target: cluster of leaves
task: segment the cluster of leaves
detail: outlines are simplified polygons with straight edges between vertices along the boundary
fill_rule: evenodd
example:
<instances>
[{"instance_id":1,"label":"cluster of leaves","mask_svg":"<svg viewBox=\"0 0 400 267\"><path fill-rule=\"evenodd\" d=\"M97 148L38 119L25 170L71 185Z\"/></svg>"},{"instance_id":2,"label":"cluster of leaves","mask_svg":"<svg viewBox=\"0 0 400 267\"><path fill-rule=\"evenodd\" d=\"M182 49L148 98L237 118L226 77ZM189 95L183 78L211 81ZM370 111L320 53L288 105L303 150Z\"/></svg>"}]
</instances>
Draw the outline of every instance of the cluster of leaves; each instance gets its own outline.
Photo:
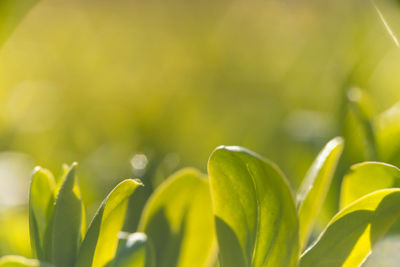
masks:
<instances>
[{"instance_id":1,"label":"cluster of leaves","mask_svg":"<svg viewBox=\"0 0 400 267\"><path fill-rule=\"evenodd\" d=\"M284 175L277 166L252 152L240 147L219 147L211 155L208 165L209 177L193 169L185 169L172 176L159 187L148 201L144 210L136 233L121 232L125 217L129 197L141 186L140 181L128 179L117 185L101 204L88 227L86 223L86 214L75 172L76 166L66 167L63 175L56 181L51 172L42 168L36 168L33 174L30 190L29 207L30 237L34 259L28 259L18 256L5 256L0 259L0 267L22 267L26 266L59 267L125 267L220 266L225 267L298 266L302 267L313 266L360 266L371 253L374 244L385 235L397 231L396 222L400 214L400 169L388 164L379 162L363 162L352 166L341 183L340 209L314 241L309 237L319 231L314 226L330 187L343 147L343 139L335 138L327 144L314 161L296 195L292 190ZM351 105L364 134L368 157L375 159L383 158L390 160L398 156L398 140L395 144L389 138L399 131L390 119L398 117L398 108L379 117L376 123L370 118L361 97L353 97ZM0 44L4 41L23 16L36 1L28 0L17 6L10 0L0 2L1 24Z\"/></svg>"},{"instance_id":2,"label":"cluster of leaves","mask_svg":"<svg viewBox=\"0 0 400 267\"><path fill-rule=\"evenodd\" d=\"M0 259L0 266L38 266L77 267L98 266L117 267L140 266L174 266L178 264L182 266L204 266L215 260L215 248L211 201L208 180L196 170L192 169L182 170L172 177L156 191L148 202L141 219L138 233L130 233L120 232L123 226L129 197L143 184L138 180L127 179L123 181L114 188L101 204L88 227L86 228L86 214L75 172L76 163L70 167L64 166L64 173L57 182L49 170L38 167L33 172L30 188L29 209L29 219L31 246L36 259L28 259L18 256L7 256ZM198 254L199 249L204 252ZM148 241L149 236L152 242Z\"/></svg>"},{"instance_id":3,"label":"cluster of leaves","mask_svg":"<svg viewBox=\"0 0 400 267\"><path fill-rule=\"evenodd\" d=\"M33 173L30 191L29 205L31 245L37 260L8 255L0 259L0 266L5 266L114 267L214 266L218 264L223 267L308 266L360 266L370 254L374 244L390 230L400 215L400 189L396 188L400 180L400 170L392 165L378 162L365 162L354 165L343 179L340 203L341 209L332 219L316 240L310 245L309 239L333 178L336 167L343 150L343 139L339 137L330 141L323 149L312 164L295 197L284 175L277 166L254 153L243 148L234 146L220 146L212 153L208 162L209 178L193 169L184 169L169 178L156 190L148 201L142 214L137 234L121 232L124 221L128 199L141 185L140 181L128 179L117 185L102 203L86 230L85 211L75 173L75 164L64 168L64 173L57 183L49 170L37 167Z\"/></svg>"},{"instance_id":4,"label":"cluster of leaves","mask_svg":"<svg viewBox=\"0 0 400 267\"><path fill-rule=\"evenodd\" d=\"M109 264L109 266L122 266L128 250L132 247L132 243L143 244L143 237L138 235L125 237L126 242L119 242L117 237L123 224L128 198L141 183L135 180L126 180L117 185L101 204L88 229L86 229L86 221L85 208L81 198L79 187L75 174L75 163L72 167L64 167L64 173L57 183L50 171L39 167L35 169L31 180L29 204L29 219L31 246L35 255L40 262L20 258L6 257L1 263L5 266L28 266L102 266ZM120 251L118 258L114 256L118 247ZM133 238L140 243L133 242ZM110 260L115 260L111 265Z\"/></svg>"}]
</instances>

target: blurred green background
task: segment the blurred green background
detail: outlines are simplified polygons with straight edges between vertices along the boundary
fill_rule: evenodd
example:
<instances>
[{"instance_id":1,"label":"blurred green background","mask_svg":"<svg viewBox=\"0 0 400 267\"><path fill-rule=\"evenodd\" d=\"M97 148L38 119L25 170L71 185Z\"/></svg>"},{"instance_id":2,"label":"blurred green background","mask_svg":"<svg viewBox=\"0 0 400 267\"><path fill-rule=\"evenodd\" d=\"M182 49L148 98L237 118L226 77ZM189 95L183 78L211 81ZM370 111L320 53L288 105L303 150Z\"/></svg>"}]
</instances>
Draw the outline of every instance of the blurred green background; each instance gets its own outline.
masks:
<instances>
[{"instance_id":1,"label":"blurred green background","mask_svg":"<svg viewBox=\"0 0 400 267\"><path fill-rule=\"evenodd\" d=\"M328 140L337 135L346 137L346 150L330 196L331 202L326 214L336 211L335 198L340 179L350 164L365 160L381 160L400 165L400 142L386 144L387 137L394 139L400 130L400 107L389 111L390 130L385 125L385 116L379 114L400 100L400 52L383 25L371 2L358 0L270 0L256 1L225 0L215 1L151 0L147 1L41 0L26 16L0 49L0 255L11 254L30 255L26 206L30 172L35 165L40 165L60 174L62 163L79 162L78 174L90 215L98 203L117 182L127 177L142 178L147 187L132 209L126 228L133 231L144 200L167 176L181 167L194 166L205 172L209 154L218 145L241 145L255 151L277 163L292 182L293 188L297 188L313 159ZM371 122L378 147L371 148L361 116ZM352 101L358 103L361 113L351 112ZM392 9L397 3L388 1L383 8ZM349 91L354 86L362 89Z\"/></svg>"}]
</instances>

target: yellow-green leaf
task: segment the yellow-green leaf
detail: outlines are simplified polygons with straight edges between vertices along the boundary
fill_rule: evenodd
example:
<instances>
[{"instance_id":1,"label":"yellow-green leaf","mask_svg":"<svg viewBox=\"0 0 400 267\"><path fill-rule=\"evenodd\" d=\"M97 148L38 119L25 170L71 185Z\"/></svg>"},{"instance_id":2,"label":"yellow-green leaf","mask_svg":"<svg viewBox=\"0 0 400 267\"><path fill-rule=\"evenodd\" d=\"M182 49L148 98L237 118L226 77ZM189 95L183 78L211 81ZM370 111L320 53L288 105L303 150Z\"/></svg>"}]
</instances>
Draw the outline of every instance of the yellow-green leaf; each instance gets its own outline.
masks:
<instances>
[{"instance_id":1,"label":"yellow-green leaf","mask_svg":"<svg viewBox=\"0 0 400 267\"><path fill-rule=\"evenodd\" d=\"M28 259L24 257L20 256L4 256L0 258L0 267L54 267L53 265L45 263L35 259Z\"/></svg>"},{"instance_id":2,"label":"yellow-green leaf","mask_svg":"<svg viewBox=\"0 0 400 267\"><path fill-rule=\"evenodd\" d=\"M53 209L52 219L50 223L49 240L47 246L47 255L49 255L49 261L59 267L72 267L74 264L77 256L79 244L81 238L82 206L80 195L76 183L75 170L76 164L73 164L64 180L56 197Z\"/></svg>"},{"instance_id":3,"label":"yellow-green leaf","mask_svg":"<svg viewBox=\"0 0 400 267\"><path fill-rule=\"evenodd\" d=\"M300 262L300 267L313 267L317 266L332 267L356 267L361 265L371 252L373 246L389 229L392 225L400 216L400 189L384 189L367 195L346 207L333 217L327 227L317 240L302 256Z\"/></svg>"},{"instance_id":4,"label":"yellow-green leaf","mask_svg":"<svg viewBox=\"0 0 400 267\"><path fill-rule=\"evenodd\" d=\"M331 182L339 159L343 150L343 138L337 137L329 142L322 150L313 163L300 187L298 195L297 195L300 232L300 243L302 249L307 242L316 218L321 209L330 187Z\"/></svg>"},{"instance_id":5,"label":"yellow-green leaf","mask_svg":"<svg viewBox=\"0 0 400 267\"><path fill-rule=\"evenodd\" d=\"M122 227L124 221L128 199L137 188L142 185L140 181L128 179L120 183L113 189L102 203L92 221L89 227L80 249L79 256L77 260L76 267L102 267L110 261L112 260L116 253L118 242L118 234Z\"/></svg>"},{"instance_id":6,"label":"yellow-green leaf","mask_svg":"<svg viewBox=\"0 0 400 267\"><path fill-rule=\"evenodd\" d=\"M389 162L396 165L400 163L400 103L398 103L392 107L384 112L378 115L375 119L374 123L376 131L376 137L379 150L379 154L384 162Z\"/></svg>"},{"instance_id":7,"label":"yellow-green leaf","mask_svg":"<svg viewBox=\"0 0 400 267\"><path fill-rule=\"evenodd\" d=\"M220 252L220 263L222 267L272 267L283 266L287 267L296 266L299 254L298 220L293 196L286 179L280 170L274 165L252 152L240 147L227 147L223 146L216 149L212 154L209 160L208 167L211 183L211 189L216 225L216 231Z\"/></svg>"},{"instance_id":8,"label":"yellow-green leaf","mask_svg":"<svg viewBox=\"0 0 400 267\"><path fill-rule=\"evenodd\" d=\"M370 97L366 92L358 88L352 88L348 94L348 98L350 109L353 113L358 123L361 128L362 132L357 134L358 139L361 137L364 142L363 147L366 153L367 158L371 160L378 160L379 157L378 152L375 129L373 125L374 106Z\"/></svg>"},{"instance_id":9,"label":"yellow-green leaf","mask_svg":"<svg viewBox=\"0 0 400 267\"><path fill-rule=\"evenodd\" d=\"M43 244L48 223L50 219L50 207L54 200L54 196L53 192L55 187L55 181L51 172L45 169L38 167L36 167L32 175L30 187L29 200L29 223L31 244L34 255L39 259L44 259Z\"/></svg>"},{"instance_id":10,"label":"yellow-green leaf","mask_svg":"<svg viewBox=\"0 0 400 267\"><path fill-rule=\"evenodd\" d=\"M349 173L346 174L342 182L340 203L341 209L365 195L378 190L387 188L398 187L400 186L400 169L392 165L378 162L363 162L352 166Z\"/></svg>"},{"instance_id":11,"label":"yellow-green leaf","mask_svg":"<svg viewBox=\"0 0 400 267\"><path fill-rule=\"evenodd\" d=\"M71 167L67 164L64 163L62 166L61 173L54 190L54 194L57 195L63 183L66 178L69 171ZM81 217L82 222L81 223L81 239L83 239L85 235L86 231L86 208L82 200L81 204L81 208L82 212ZM77 195L80 199L81 198L81 194L79 184L75 183L74 187L74 191Z\"/></svg>"},{"instance_id":12,"label":"yellow-green leaf","mask_svg":"<svg viewBox=\"0 0 400 267\"><path fill-rule=\"evenodd\" d=\"M200 267L211 266L215 259L215 252L214 227L209 184L207 177L201 174L197 170L191 169L184 169L171 176L155 191L147 203L143 212L138 231L146 233L150 241L154 246L154 251L157 267Z\"/></svg>"}]
</instances>

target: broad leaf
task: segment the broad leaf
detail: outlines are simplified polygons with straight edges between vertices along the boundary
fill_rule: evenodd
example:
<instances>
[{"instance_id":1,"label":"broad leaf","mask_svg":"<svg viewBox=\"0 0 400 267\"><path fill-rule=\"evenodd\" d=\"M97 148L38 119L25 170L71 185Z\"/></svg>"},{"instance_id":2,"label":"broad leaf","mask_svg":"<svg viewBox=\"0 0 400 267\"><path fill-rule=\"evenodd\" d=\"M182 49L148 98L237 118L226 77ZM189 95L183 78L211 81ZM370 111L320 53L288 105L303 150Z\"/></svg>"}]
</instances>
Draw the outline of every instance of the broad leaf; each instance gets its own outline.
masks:
<instances>
[{"instance_id":1,"label":"broad leaf","mask_svg":"<svg viewBox=\"0 0 400 267\"><path fill-rule=\"evenodd\" d=\"M154 251L157 267L184 267L188 266L195 267L211 266L215 258L215 252L214 227L211 200L209 188L209 183L207 178L194 169L184 169L167 179L153 194L146 204L139 226L139 231L146 233L150 241L154 246Z\"/></svg>"},{"instance_id":2,"label":"broad leaf","mask_svg":"<svg viewBox=\"0 0 400 267\"><path fill-rule=\"evenodd\" d=\"M273 164L263 159L259 156L241 147L222 147L216 149L212 154L209 160L208 167L211 183L211 188L216 224L216 230L220 252L220 263L222 267L269 267L283 266L287 267L296 266L299 254L298 221L295 204L292 193L286 180L281 171Z\"/></svg>"},{"instance_id":3,"label":"broad leaf","mask_svg":"<svg viewBox=\"0 0 400 267\"><path fill-rule=\"evenodd\" d=\"M28 12L39 0L1 0L0 3L0 48L2 45L22 19Z\"/></svg>"},{"instance_id":4,"label":"broad leaf","mask_svg":"<svg viewBox=\"0 0 400 267\"><path fill-rule=\"evenodd\" d=\"M50 223L49 237L47 252L49 256L49 261L60 267L72 267L77 257L79 243L81 236L82 204L78 188L76 183L75 170L76 164L73 164L65 178L56 197L53 209L52 219Z\"/></svg>"},{"instance_id":5,"label":"broad leaf","mask_svg":"<svg viewBox=\"0 0 400 267\"><path fill-rule=\"evenodd\" d=\"M315 243L302 255L299 267L313 267L317 266L332 267L353 267L361 265L371 252L373 245L385 234L400 215L400 189L384 189L367 195L340 211L331 221Z\"/></svg>"},{"instance_id":6,"label":"broad leaf","mask_svg":"<svg viewBox=\"0 0 400 267\"><path fill-rule=\"evenodd\" d=\"M140 181L129 179L122 182L115 187L101 204L89 227L80 249L76 267L85 267L89 266L96 267L102 267L110 261L112 260L116 253L118 242L118 234L122 227L124 220L129 196L141 185Z\"/></svg>"},{"instance_id":7,"label":"broad leaf","mask_svg":"<svg viewBox=\"0 0 400 267\"><path fill-rule=\"evenodd\" d=\"M400 186L400 169L394 166L385 163L373 162L363 162L352 166L349 173L345 175L342 183L340 205L342 208L346 206L365 195L378 190L387 188L398 187Z\"/></svg>"},{"instance_id":8,"label":"broad leaf","mask_svg":"<svg viewBox=\"0 0 400 267\"><path fill-rule=\"evenodd\" d=\"M298 195L297 195L300 232L300 246L302 249L307 242L316 218L321 209L330 187L331 182L339 159L343 150L343 138L337 137L329 142L322 150L313 163L300 187Z\"/></svg>"},{"instance_id":9,"label":"broad leaf","mask_svg":"<svg viewBox=\"0 0 400 267\"><path fill-rule=\"evenodd\" d=\"M51 172L45 169L38 167L36 167L32 175L30 187L29 202L29 222L31 245L34 253L38 259L44 259L43 244L48 223L50 219L50 206L54 200L54 195L55 181Z\"/></svg>"},{"instance_id":10,"label":"broad leaf","mask_svg":"<svg viewBox=\"0 0 400 267\"><path fill-rule=\"evenodd\" d=\"M114 261L113 267L154 267L152 249L150 245L146 235L142 233L134 233L120 238L120 243L117 255Z\"/></svg>"},{"instance_id":11,"label":"broad leaf","mask_svg":"<svg viewBox=\"0 0 400 267\"><path fill-rule=\"evenodd\" d=\"M53 265L45 263L35 259L28 259L21 256L4 256L0 258L0 267L54 267Z\"/></svg>"}]
</instances>

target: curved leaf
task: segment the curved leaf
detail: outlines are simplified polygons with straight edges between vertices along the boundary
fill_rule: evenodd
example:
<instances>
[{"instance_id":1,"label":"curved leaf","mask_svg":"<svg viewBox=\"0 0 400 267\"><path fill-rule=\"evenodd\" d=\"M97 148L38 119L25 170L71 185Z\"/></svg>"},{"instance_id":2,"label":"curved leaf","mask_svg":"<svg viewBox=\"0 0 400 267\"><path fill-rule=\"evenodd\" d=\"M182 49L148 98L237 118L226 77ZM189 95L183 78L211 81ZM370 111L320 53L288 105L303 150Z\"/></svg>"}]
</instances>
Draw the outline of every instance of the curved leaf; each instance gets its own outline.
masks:
<instances>
[{"instance_id":1,"label":"curved leaf","mask_svg":"<svg viewBox=\"0 0 400 267\"><path fill-rule=\"evenodd\" d=\"M365 195L378 190L387 188L398 187L400 186L400 169L392 165L378 162L364 162L351 166L349 173L345 175L342 183L340 205L342 208L346 206Z\"/></svg>"},{"instance_id":2,"label":"curved leaf","mask_svg":"<svg viewBox=\"0 0 400 267\"><path fill-rule=\"evenodd\" d=\"M210 266L215 260L215 250L214 227L211 200L208 180L196 170L192 169L185 169L178 172L166 180L153 194L146 204L139 226L139 231L146 233L149 239L154 246L154 251L157 267L172 267L176 266L183 267L189 266L194 267L199 267Z\"/></svg>"},{"instance_id":3,"label":"curved leaf","mask_svg":"<svg viewBox=\"0 0 400 267\"><path fill-rule=\"evenodd\" d=\"M152 249L147 238L147 236L143 233L132 233L134 234L129 234L122 239L123 241L121 245L119 246L117 255L114 261L113 267L153 267L154 265L152 256Z\"/></svg>"},{"instance_id":4,"label":"curved leaf","mask_svg":"<svg viewBox=\"0 0 400 267\"><path fill-rule=\"evenodd\" d=\"M361 265L371 252L373 245L385 234L400 215L400 189L384 189L367 195L340 211L331 221L315 243L302 255L299 267L312 267L316 266L333 267L355 267Z\"/></svg>"},{"instance_id":5,"label":"curved leaf","mask_svg":"<svg viewBox=\"0 0 400 267\"><path fill-rule=\"evenodd\" d=\"M273 164L263 159L259 156L241 147L222 147L217 148L212 154L208 164L216 225L216 230L220 251L220 262L222 267L235 267L239 266L256 267L296 266L299 254L298 221L294 199L288 184L281 171Z\"/></svg>"},{"instance_id":6,"label":"curved leaf","mask_svg":"<svg viewBox=\"0 0 400 267\"><path fill-rule=\"evenodd\" d=\"M76 162L71 167L56 197L53 209L52 219L50 223L50 228L48 237L49 239L47 250L47 255L49 255L49 261L59 267L71 267L75 262L77 256L79 243L81 236L80 232L82 217L82 205L78 188L76 183L75 172Z\"/></svg>"},{"instance_id":7,"label":"curved leaf","mask_svg":"<svg viewBox=\"0 0 400 267\"><path fill-rule=\"evenodd\" d=\"M43 245L45 234L50 218L50 206L54 200L54 195L55 181L51 172L45 169L36 166L32 175L30 187L29 200L29 223L31 244L33 253L37 256L38 259L44 259Z\"/></svg>"},{"instance_id":8,"label":"curved leaf","mask_svg":"<svg viewBox=\"0 0 400 267\"><path fill-rule=\"evenodd\" d=\"M118 241L118 234L122 227L124 221L128 199L141 183L136 180L128 179L123 181L113 189L102 203L92 221L80 248L79 255L77 260L76 267L85 267L89 266L96 267L102 267L110 261L112 260L116 253Z\"/></svg>"},{"instance_id":9,"label":"curved leaf","mask_svg":"<svg viewBox=\"0 0 400 267\"><path fill-rule=\"evenodd\" d=\"M343 140L341 137L337 137L327 143L327 144L319 154L313 163L300 187L297 197L298 204L299 224L300 228L299 232L300 236L300 246L302 249L307 242L316 218L321 209L330 187L331 182L339 159L343 150Z\"/></svg>"},{"instance_id":10,"label":"curved leaf","mask_svg":"<svg viewBox=\"0 0 400 267\"><path fill-rule=\"evenodd\" d=\"M45 263L35 259L28 259L24 257L20 256L4 256L0 258L0 267L54 267L53 265Z\"/></svg>"}]
</instances>

